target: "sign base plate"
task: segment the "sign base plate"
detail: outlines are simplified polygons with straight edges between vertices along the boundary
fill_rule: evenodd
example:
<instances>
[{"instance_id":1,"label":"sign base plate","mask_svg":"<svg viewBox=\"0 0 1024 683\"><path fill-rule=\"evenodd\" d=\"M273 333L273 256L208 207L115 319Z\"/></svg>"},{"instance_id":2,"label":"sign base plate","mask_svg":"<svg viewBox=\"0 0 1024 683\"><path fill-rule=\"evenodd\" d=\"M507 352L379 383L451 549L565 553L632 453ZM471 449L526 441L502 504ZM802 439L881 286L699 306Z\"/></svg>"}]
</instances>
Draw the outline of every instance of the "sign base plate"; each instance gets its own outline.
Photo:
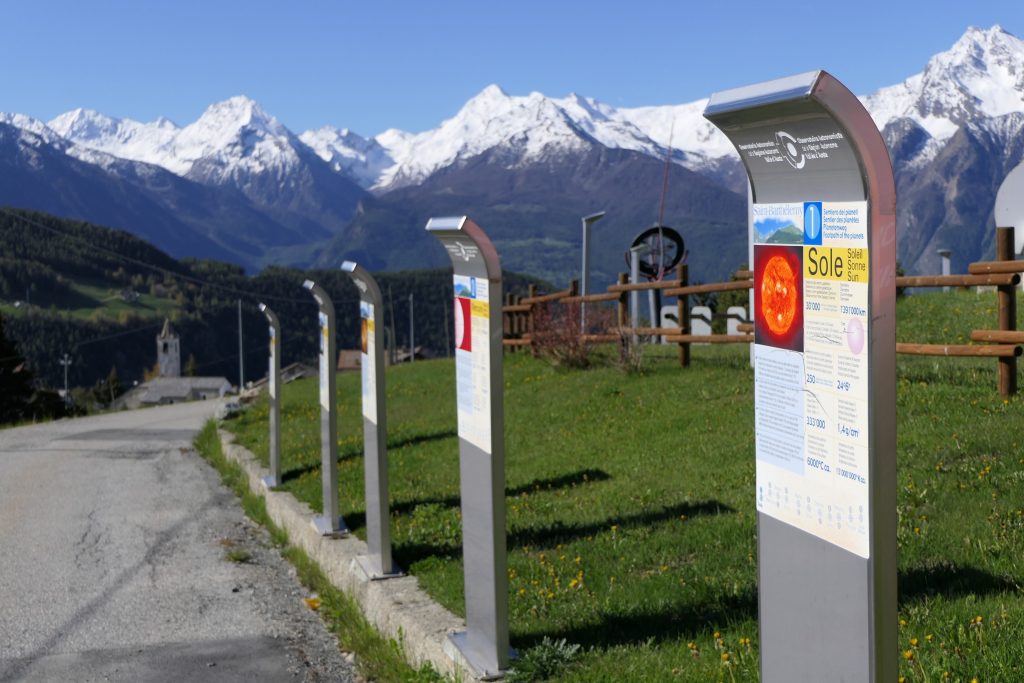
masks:
<instances>
[{"instance_id":1,"label":"sign base plate","mask_svg":"<svg viewBox=\"0 0 1024 683\"><path fill-rule=\"evenodd\" d=\"M333 520L324 516L317 516L312 519L311 524L322 536L348 537L349 531L343 519L339 517L336 525L331 525Z\"/></svg>"}]
</instances>

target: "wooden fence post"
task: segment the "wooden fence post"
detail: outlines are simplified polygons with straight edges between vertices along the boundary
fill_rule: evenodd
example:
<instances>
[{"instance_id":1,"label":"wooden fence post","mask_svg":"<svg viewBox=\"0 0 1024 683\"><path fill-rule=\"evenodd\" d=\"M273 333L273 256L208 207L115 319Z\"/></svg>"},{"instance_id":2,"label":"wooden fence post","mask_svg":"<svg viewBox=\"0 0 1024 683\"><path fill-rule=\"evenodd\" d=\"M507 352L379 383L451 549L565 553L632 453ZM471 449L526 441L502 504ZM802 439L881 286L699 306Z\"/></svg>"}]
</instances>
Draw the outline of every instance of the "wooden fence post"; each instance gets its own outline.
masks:
<instances>
[{"instance_id":1,"label":"wooden fence post","mask_svg":"<svg viewBox=\"0 0 1024 683\"><path fill-rule=\"evenodd\" d=\"M617 305L617 325L619 329L618 333L622 336L622 331L627 327L628 313L628 293L624 291L620 293ZM617 283L622 286L628 282L628 275L625 273L619 273Z\"/></svg>"},{"instance_id":2,"label":"wooden fence post","mask_svg":"<svg viewBox=\"0 0 1024 683\"><path fill-rule=\"evenodd\" d=\"M689 314L688 295L683 294L677 297L677 320L680 330L680 335L686 335L690 334ZM688 367L690 363L690 343L686 342L681 342L678 346L678 354L679 362L681 367ZM677 277L680 287L688 286L688 264L679 264L677 268L678 273Z\"/></svg>"},{"instance_id":3,"label":"wooden fence post","mask_svg":"<svg viewBox=\"0 0 1024 683\"><path fill-rule=\"evenodd\" d=\"M1012 331L1016 329L1016 322L1015 287L1003 285L997 288L999 328L1002 331ZM999 357L998 364L998 388L1000 396L1009 396L1017 393L1017 365L1016 356ZM1014 259L1014 237L1013 228L1000 228L996 232L996 261L1010 261Z\"/></svg>"},{"instance_id":4,"label":"wooden fence post","mask_svg":"<svg viewBox=\"0 0 1024 683\"><path fill-rule=\"evenodd\" d=\"M526 324L527 330L527 334L530 335L530 347L532 355L536 357L538 355L538 351L533 341L535 333L535 326L534 311L536 304L531 303L529 312L527 314ZM528 287L527 298L535 297L537 293L537 288L535 284L530 284Z\"/></svg>"}]
</instances>

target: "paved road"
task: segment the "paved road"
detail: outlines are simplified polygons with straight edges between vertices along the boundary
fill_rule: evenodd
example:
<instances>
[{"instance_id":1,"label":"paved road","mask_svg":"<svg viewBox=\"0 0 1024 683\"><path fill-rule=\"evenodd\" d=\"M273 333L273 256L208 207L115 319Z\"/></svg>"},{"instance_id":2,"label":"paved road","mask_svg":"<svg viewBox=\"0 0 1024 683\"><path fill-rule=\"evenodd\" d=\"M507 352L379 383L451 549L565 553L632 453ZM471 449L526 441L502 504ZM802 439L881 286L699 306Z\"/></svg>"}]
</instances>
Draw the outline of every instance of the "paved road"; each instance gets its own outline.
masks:
<instances>
[{"instance_id":1,"label":"paved road","mask_svg":"<svg viewBox=\"0 0 1024 683\"><path fill-rule=\"evenodd\" d=\"M350 669L317 616L305 607L293 571L267 543L265 533L244 517L234 496L221 485L218 475L190 449L191 439L217 405L212 400L0 431L0 681L237 681L352 680ZM243 563L228 561L226 552L235 548L250 552L253 560Z\"/></svg>"}]
</instances>

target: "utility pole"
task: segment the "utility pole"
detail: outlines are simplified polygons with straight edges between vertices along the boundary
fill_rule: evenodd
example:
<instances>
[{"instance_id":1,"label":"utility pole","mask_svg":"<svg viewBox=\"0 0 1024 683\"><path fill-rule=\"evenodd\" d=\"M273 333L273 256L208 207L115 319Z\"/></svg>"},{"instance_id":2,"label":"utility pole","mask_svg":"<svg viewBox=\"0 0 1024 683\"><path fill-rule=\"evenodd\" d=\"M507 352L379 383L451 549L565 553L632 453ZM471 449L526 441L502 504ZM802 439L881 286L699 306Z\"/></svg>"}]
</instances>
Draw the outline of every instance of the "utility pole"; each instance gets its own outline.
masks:
<instances>
[{"instance_id":1,"label":"utility pole","mask_svg":"<svg viewBox=\"0 0 1024 683\"><path fill-rule=\"evenodd\" d=\"M238 299L238 334L239 356L239 393L240 395L244 387L244 360L243 337L242 314L242 303L241 299Z\"/></svg>"},{"instance_id":2,"label":"utility pole","mask_svg":"<svg viewBox=\"0 0 1024 683\"><path fill-rule=\"evenodd\" d=\"M414 362L415 356L414 329L414 307L413 294L411 291L408 296L409 304L409 323L410 327L409 331L410 351L410 362Z\"/></svg>"},{"instance_id":3,"label":"utility pole","mask_svg":"<svg viewBox=\"0 0 1024 683\"><path fill-rule=\"evenodd\" d=\"M66 409L70 406L70 401L68 377L68 369L72 362L72 361L67 353L65 353L63 358L59 359L59 363L64 367L64 400Z\"/></svg>"},{"instance_id":4,"label":"utility pole","mask_svg":"<svg viewBox=\"0 0 1024 683\"><path fill-rule=\"evenodd\" d=\"M396 352L397 342L394 306L391 287L389 284L388 289L388 293L391 340L390 355L390 364L394 365L397 361L397 350Z\"/></svg>"}]
</instances>

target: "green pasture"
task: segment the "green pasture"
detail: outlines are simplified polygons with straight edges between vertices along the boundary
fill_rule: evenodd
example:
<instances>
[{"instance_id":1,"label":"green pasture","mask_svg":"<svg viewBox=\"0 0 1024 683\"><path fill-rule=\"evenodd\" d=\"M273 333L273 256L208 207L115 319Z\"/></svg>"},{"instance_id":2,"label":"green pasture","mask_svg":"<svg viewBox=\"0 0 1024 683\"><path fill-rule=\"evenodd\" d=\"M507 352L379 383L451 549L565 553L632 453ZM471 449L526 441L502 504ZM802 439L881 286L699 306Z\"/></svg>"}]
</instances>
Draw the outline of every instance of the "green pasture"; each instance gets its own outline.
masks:
<instances>
[{"instance_id":1,"label":"green pasture","mask_svg":"<svg viewBox=\"0 0 1024 683\"><path fill-rule=\"evenodd\" d=\"M125 301L120 297L121 288L112 288L103 283L71 282L70 286L74 297L59 308L62 312L74 318L87 319L107 318L113 320L118 320L125 316L164 318L168 316L179 306L172 298L160 298L147 293L139 293L138 300L131 302ZM30 308L23 305L16 308L11 302L0 302L0 313L6 316L18 316L27 314Z\"/></svg>"},{"instance_id":2,"label":"green pasture","mask_svg":"<svg viewBox=\"0 0 1024 683\"><path fill-rule=\"evenodd\" d=\"M691 368L678 368L673 347L646 349L641 372L626 372L609 359L583 370L563 370L523 353L505 355L506 457L511 644L525 655L553 650L545 638L582 646L566 666L555 666L557 681L753 681L758 679L756 517L754 505L753 380L745 347L693 347ZM1024 658L1024 413L1020 399L997 396L995 359L900 357L896 384L898 431L899 647L902 676L909 681L1013 681ZM389 368L387 378L392 527L396 560L437 600L455 613L463 613L458 467L453 364L448 359ZM901 341L965 343L972 328L995 327L995 295L964 292L919 294L899 301L898 336ZM283 488L320 510L319 412L315 379L283 387ZM359 375L347 374L338 377L340 509L358 536L364 533L363 475ZM227 425L265 464L267 456L267 403L263 400Z\"/></svg>"}]
</instances>

